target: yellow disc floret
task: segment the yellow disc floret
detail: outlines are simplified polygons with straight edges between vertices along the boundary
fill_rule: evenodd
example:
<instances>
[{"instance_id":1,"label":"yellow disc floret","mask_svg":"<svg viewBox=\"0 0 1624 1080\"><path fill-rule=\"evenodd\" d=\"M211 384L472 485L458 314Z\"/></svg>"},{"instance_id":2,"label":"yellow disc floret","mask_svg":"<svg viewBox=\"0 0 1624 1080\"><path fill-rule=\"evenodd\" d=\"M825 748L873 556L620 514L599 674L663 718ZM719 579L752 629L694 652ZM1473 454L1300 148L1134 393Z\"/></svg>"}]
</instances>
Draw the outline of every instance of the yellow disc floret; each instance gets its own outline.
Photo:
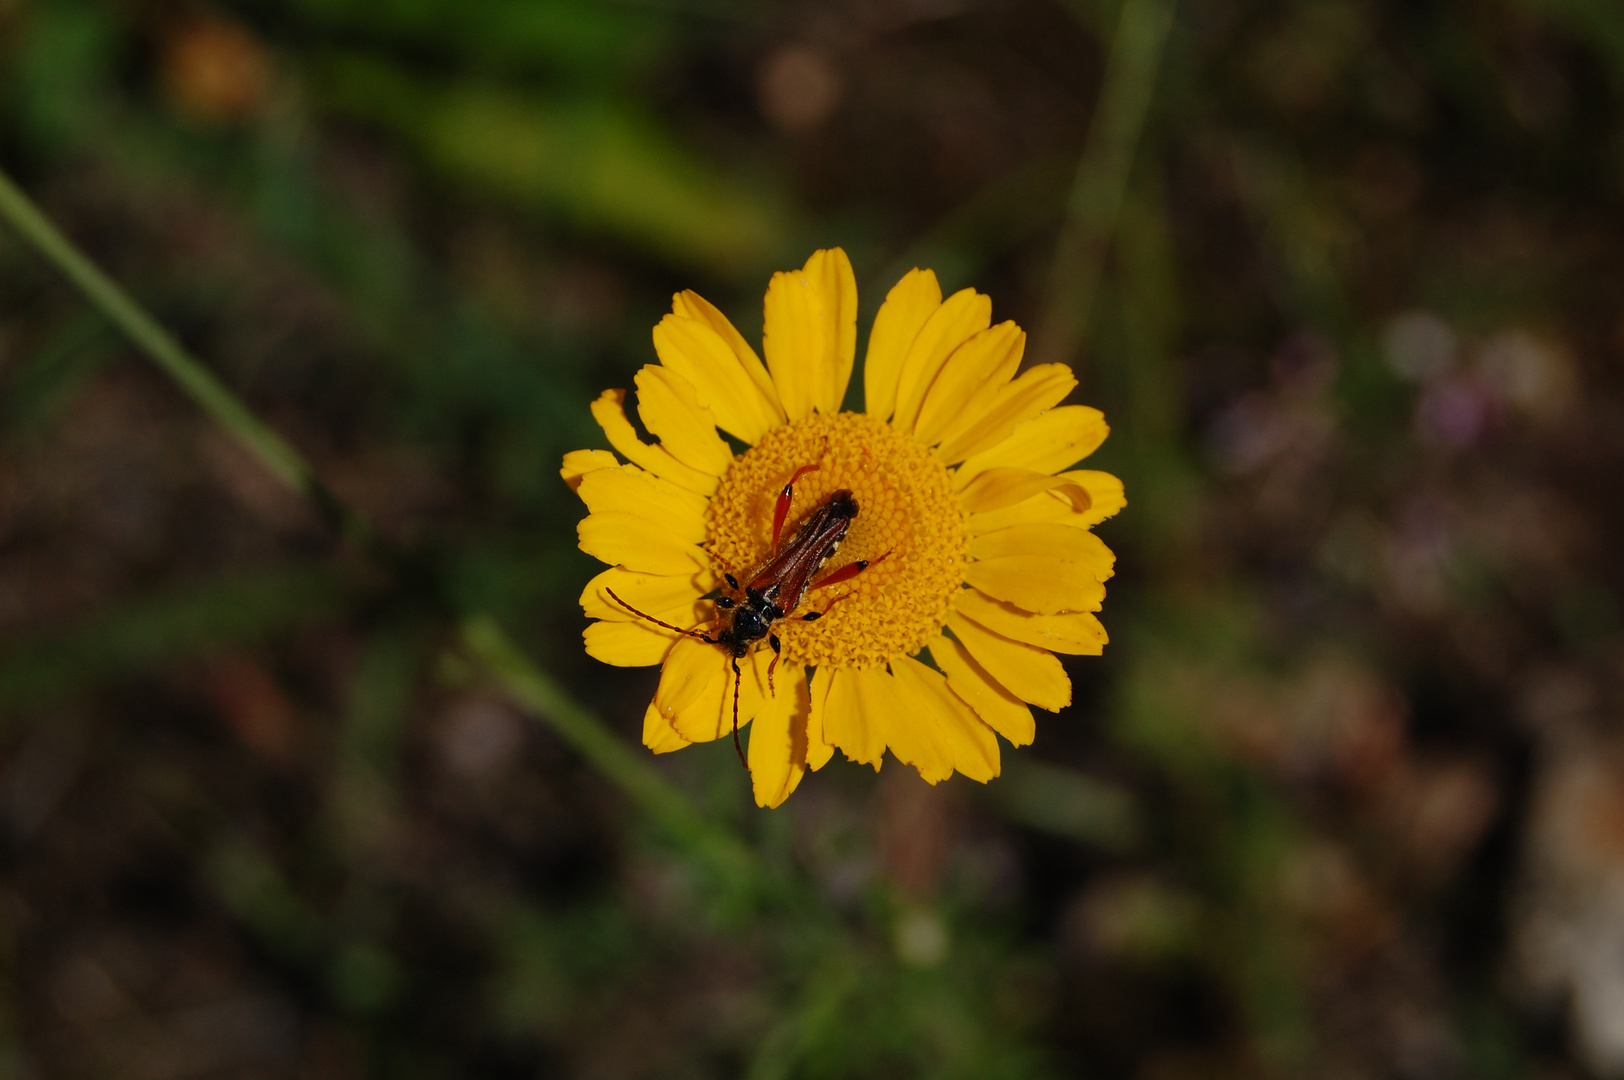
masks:
<instances>
[{"instance_id":1,"label":"yellow disc floret","mask_svg":"<svg viewBox=\"0 0 1624 1080\"><path fill-rule=\"evenodd\" d=\"M946 468L920 443L863 413L816 414L769 432L729 468L708 508L709 549L718 572L731 572L743 583L769 559L774 508L781 489L801 466L819 465L797 481L781 543L787 543L798 524L839 489L851 490L859 510L838 552L820 572L821 577L857 560L869 560L870 568L850 580L806 593L798 609L778 629L785 663L867 669L918 651L941 630L963 581L966 562L966 519ZM828 611L811 623L795 617L810 611Z\"/></svg>"}]
</instances>

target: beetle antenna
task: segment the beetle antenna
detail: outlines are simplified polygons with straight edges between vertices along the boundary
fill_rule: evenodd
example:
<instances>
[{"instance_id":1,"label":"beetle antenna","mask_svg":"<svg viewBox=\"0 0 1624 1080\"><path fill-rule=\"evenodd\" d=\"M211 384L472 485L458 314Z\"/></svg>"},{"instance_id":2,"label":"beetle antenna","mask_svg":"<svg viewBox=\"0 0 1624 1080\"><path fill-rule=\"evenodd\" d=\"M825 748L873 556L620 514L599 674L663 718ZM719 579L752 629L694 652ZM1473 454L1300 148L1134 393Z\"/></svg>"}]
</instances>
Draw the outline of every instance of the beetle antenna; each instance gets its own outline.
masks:
<instances>
[{"instance_id":1,"label":"beetle antenna","mask_svg":"<svg viewBox=\"0 0 1624 1080\"><path fill-rule=\"evenodd\" d=\"M735 688L733 698L733 726L732 735L735 749L741 764L748 773L749 767L740 744L738 729L738 700L741 683L741 675L736 656L730 658L733 673L735 677Z\"/></svg>"},{"instance_id":2,"label":"beetle antenna","mask_svg":"<svg viewBox=\"0 0 1624 1080\"><path fill-rule=\"evenodd\" d=\"M696 638L710 644L720 644L719 640L691 629L684 629L655 618L639 610L622 599L611 589L605 587L604 591L618 603L632 613L645 620L676 633Z\"/></svg>"}]
</instances>

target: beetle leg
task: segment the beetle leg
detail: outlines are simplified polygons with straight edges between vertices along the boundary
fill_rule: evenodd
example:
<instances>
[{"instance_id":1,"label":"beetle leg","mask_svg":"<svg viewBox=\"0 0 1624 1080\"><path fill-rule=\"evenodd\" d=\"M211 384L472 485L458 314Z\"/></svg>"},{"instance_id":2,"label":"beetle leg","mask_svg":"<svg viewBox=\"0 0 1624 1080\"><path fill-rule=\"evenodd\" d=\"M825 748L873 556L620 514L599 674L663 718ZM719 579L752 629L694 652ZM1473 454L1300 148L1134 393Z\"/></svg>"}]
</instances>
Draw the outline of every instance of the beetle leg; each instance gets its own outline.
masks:
<instances>
[{"instance_id":1,"label":"beetle leg","mask_svg":"<svg viewBox=\"0 0 1624 1080\"><path fill-rule=\"evenodd\" d=\"M844 600L849 598L852 594L848 592L840 595L834 598L820 611L815 611L809 612L800 618L804 621L814 621L829 613L835 605Z\"/></svg>"},{"instance_id":2,"label":"beetle leg","mask_svg":"<svg viewBox=\"0 0 1624 1080\"><path fill-rule=\"evenodd\" d=\"M875 560L858 560L832 572L810 586L808 591L826 586L840 583L854 578L871 566L879 563L890 556L888 552Z\"/></svg>"},{"instance_id":3,"label":"beetle leg","mask_svg":"<svg viewBox=\"0 0 1624 1080\"><path fill-rule=\"evenodd\" d=\"M736 657L731 657L730 661L735 680L733 708L733 723L732 736L736 752L741 764L748 773L749 767L746 758L740 744L738 729L738 699L741 682L741 674Z\"/></svg>"},{"instance_id":4,"label":"beetle leg","mask_svg":"<svg viewBox=\"0 0 1624 1080\"><path fill-rule=\"evenodd\" d=\"M781 641L775 633L769 636L769 643L774 653L774 658L770 661L767 673L770 695L775 697L774 678L774 671L781 656Z\"/></svg>"},{"instance_id":5,"label":"beetle leg","mask_svg":"<svg viewBox=\"0 0 1624 1080\"><path fill-rule=\"evenodd\" d=\"M889 556L890 551L874 560L858 560L834 571L809 587L807 592L829 585L842 583L856 577L869 567L882 561ZM803 621L814 621L824 616L839 602L850 597L852 593L848 592L836 597L821 610L813 610L799 617Z\"/></svg>"},{"instance_id":6,"label":"beetle leg","mask_svg":"<svg viewBox=\"0 0 1624 1080\"><path fill-rule=\"evenodd\" d=\"M815 463L798 468L781 491L776 502L774 513L771 550L774 555L778 552L782 529L792 503L795 483L805 474L819 469L820 465Z\"/></svg>"},{"instance_id":7,"label":"beetle leg","mask_svg":"<svg viewBox=\"0 0 1624 1080\"><path fill-rule=\"evenodd\" d=\"M842 583L856 577L871 564L866 560L858 560L832 572L810 586L808 591L826 586Z\"/></svg>"}]
</instances>

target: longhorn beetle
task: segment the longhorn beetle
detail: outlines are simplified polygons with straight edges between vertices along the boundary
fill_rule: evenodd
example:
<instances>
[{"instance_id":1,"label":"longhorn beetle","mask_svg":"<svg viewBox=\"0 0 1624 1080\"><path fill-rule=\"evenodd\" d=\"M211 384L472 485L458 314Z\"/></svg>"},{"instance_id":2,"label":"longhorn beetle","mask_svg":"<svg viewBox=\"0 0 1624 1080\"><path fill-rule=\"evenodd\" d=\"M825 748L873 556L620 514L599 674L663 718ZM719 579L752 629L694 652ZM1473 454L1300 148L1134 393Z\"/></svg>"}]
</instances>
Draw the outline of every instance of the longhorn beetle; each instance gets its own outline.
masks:
<instances>
[{"instance_id":1,"label":"longhorn beetle","mask_svg":"<svg viewBox=\"0 0 1624 1080\"><path fill-rule=\"evenodd\" d=\"M779 543L792 500L795 484L804 474L818 470L817 463L799 468L778 495L774 512L771 553L765 563L748 577L743 589L734 573L723 573L730 592L715 599L720 628L713 636L669 624L640 611L606 588L608 595L633 614L665 629L723 647L728 653L735 683L733 699L733 742L741 764L748 767L738 736L738 700L741 678L738 661L765 637L775 654L768 668L769 689L782 646L774 628L800 606L802 600L809 591L853 579L871 564L871 560L857 560L812 583L812 578L837 551L859 509L850 489L837 490L805 519L780 551ZM828 607L799 616L802 621L814 621L828 612Z\"/></svg>"}]
</instances>

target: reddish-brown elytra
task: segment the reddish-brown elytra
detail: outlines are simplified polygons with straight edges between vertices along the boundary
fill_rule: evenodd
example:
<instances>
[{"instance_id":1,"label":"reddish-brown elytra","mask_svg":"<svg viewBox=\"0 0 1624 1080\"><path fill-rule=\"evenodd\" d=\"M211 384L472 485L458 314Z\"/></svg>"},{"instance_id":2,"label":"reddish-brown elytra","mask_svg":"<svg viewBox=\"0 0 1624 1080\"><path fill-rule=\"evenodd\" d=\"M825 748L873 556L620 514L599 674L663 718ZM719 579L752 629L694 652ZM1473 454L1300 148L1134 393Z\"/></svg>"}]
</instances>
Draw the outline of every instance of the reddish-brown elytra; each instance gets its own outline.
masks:
<instances>
[{"instance_id":1,"label":"reddish-brown elytra","mask_svg":"<svg viewBox=\"0 0 1624 1080\"><path fill-rule=\"evenodd\" d=\"M782 644L773 629L799 607L807 592L854 578L871 564L869 560L857 560L813 582L813 577L837 551L859 509L851 490L836 490L800 524L787 543L780 548L781 535L793 499L794 485L802 476L820 468L815 464L799 468L781 490L775 505L770 555L764 564L748 576L741 589L739 578L730 572L723 575L729 591L715 600L717 630L714 636L668 624L633 607L609 589L605 590L617 603L639 617L671 631L723 647L727 651L735 681L733 700L733 742L741 763L748 767L738 736L738 698L742 678L737 661L765 638L776 653L768 668L769 690ZM827 612L828 608L802 614L799 619L813 622Z\"/></svg>"}]
</instances>

